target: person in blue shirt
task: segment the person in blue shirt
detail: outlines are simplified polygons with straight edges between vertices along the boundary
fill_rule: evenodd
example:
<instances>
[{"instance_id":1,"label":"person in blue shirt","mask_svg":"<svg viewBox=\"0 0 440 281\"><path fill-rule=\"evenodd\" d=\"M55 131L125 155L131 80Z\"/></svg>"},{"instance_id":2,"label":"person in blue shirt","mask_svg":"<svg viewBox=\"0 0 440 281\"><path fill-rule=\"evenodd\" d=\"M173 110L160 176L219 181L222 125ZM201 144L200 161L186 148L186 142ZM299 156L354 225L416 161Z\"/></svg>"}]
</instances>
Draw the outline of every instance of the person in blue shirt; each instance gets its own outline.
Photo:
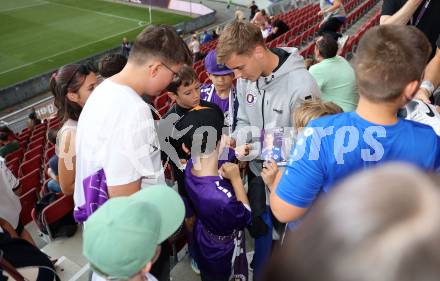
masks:
<instances>
[{"instance_id":1,"label":"person in blue shirt","mask_svg":"<svg viewBox=\"0 0 440 281\"><path fill-rule=\"evenodd\" d=\"M213 41L213 39L212 35L207 32L207 30L205 30L204 29L203 34L202 38L203 36L201 43L204 44L210 42L212 39Z\"/></svg>"},{"instance_id":2,"label":"person in blue shirt","mask_svg":"<svg viewBox=\"0 0 440 281\"><path fill-rule=\"evenodd\" d=\"M61 188L59 184L58 169L58 163L59 159L57 155L55 153L49 160L47 164L48 164L47 174L52 178L48 181L47 186L48 190L52 192L58 193L62 192ZM47 134L47 138L50 143L54 145L56 145L57 136L58 130L56 129L49 129Z\"/></svg>"},{"instance_id":3,"label":"person in blue shirt","mask_svg":"<svg viewBox=\"0 0 440 281\"><path fill-rule=\"evenodd\" d=\"M440 139L430 126L396 117L397 111L412 99L417 92L431 49L428 39L418 30L410 26L380 26L371 29L365 33L359 45L354 65L360 97L358 106L355 112L343 113L312 120L302 133L291 152L286 169L277 183L273 184L270 198L273 214L282 222L292 221L302 216L314 203L320 194L329 192L334 185L354 172L390 161L394 161L410 163L426 171L440 171Z\"/></svg>"}]
</instances>

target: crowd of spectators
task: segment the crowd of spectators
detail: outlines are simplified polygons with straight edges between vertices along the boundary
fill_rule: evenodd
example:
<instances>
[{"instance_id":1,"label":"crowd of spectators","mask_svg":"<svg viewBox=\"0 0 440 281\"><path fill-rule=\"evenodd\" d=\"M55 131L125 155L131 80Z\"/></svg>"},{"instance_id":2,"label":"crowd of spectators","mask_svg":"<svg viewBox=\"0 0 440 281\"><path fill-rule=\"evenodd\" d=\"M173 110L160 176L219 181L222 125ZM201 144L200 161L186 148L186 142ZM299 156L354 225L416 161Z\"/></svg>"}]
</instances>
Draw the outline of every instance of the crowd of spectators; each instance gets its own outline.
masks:
<instances>
[{"instance_id":1,"label":"crowd of spectators","mask_svg":"<svg viewBox=\"0 0 440 281\"><path fill-rule=\"evenodd\" d=\"M55 71L49 82L62 127L48 131L48 140L56 146L56 154L48 160L49 192L72 195L74 200L73 216L83 227L83 252L93 271L93 280L170 280L170 251L167 239L177 231L186 233L191 267L203 281L249 280L249 267L255 280L414 280L433 281L439 279L440 190L440 116L435 91L440 83L440 46L439 2L428 0L384 0L380 25L365 31L352 62L337 55L345 40L339 29L347 18L341 0L321 0L319 16L323 16L315 43L314 59L309 69L296 48L281 47L267 48L265 38L275 38L289 30L283 21L269 16L252 2L250 23L241 13L218 34L205 31L201 40L194 34L189 45L168 25L151 25L144 29L131 44L124 38L122 53L101 58L98 71L88 65L68 64ZM17 268L25 267L14 254L20 248L39 258L40 274L49 280L54 280L54 268L48 257L36 248L30 235L19 221L20 203L14 192L20 184L5 165L4 157L20 148L16 135L6 127L0 129L0 249L5 252L4 259ZM167 113L155 120L156 109L143 98L153 99L166 92L171 105ZM200 83L192 64L202 58L210 83ZM201 46L217 38L217 49L201 55ZM165 169L171 169L176 188L165 185ZM245 239L252 239L254 253L248 261ZM40 122L34 112L29 117L33 127ZM262 153L268 141L271 154ZM11 247L24 239L24 245Z\"/></svg>"}]
</instances>

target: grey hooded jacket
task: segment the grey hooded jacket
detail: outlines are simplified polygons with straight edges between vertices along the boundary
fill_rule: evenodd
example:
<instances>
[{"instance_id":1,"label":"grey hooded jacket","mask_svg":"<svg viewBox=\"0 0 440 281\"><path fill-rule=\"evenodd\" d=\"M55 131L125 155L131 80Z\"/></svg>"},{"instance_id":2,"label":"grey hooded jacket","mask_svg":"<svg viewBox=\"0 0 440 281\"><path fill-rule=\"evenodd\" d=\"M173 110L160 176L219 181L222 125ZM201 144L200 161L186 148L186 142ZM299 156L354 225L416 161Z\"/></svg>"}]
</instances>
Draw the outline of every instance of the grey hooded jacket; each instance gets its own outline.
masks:
<instances>
[{"instance_id":1,"label":"grey hooded jacket","mask_svg":"<svg viewBox=\"0 0 440 281\"><path fill-rule=\"evenodd\" d=\"M291 54L277 71L266 77L261 77L255 82L243 79L238 79L237 84L237 97L239 105L237 117L237 123L236 128L233 134L234 138L243 138L246 127L253 126L262 129L266 129L282 127L292 127L293 113L298 106L301 105L306 98L316 97L320 97L320 91L316 82L304 66L304 61L296 48L282 48ZM255 158L260 152L259 137L254 133L251 138L249 135L246 139L246 143L252 143L252 149L249 158ZM260 174L262 167L258 161L251 161L250 166L251 171L256 175Z\"/></svg>"}]
</instances>

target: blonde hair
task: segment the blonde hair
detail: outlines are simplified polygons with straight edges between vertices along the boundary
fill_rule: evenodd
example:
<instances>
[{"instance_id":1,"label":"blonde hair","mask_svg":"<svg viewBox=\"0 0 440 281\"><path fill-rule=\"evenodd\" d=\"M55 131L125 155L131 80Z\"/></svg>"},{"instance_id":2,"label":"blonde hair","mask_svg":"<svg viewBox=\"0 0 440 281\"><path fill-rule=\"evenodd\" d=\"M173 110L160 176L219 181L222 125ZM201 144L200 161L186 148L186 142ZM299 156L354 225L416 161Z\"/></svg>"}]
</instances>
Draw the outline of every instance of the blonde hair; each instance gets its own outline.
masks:
<instances>
[{"instance_id":1,"label":"blonde hair","mask_svg":"<svg viewBox=\"0 0 440 281\"><path fill-rule=\"evenodd\" d=\"M310 121L326 115L331 115L344 112L341 107L332 102L324 102L319 99L315 99L311 100L307 100L300 106L295 110L293 118L294 120L294 125L296 129L302 128L307 126Z\"/></svg>"},{"instance_id":2,"label":"blonde hair","mask_svg":"<svg viewBox=\"0 0 440 281\"><path fill-rule=\"evenodd\" d=\"M251 51L258 45L262 46L266 49L260 28L250 23L243 21L234 21L226 26L220 36L216 50L217 58L218 62L224 64L227 59L234 53L240 55L249 53Z\"/></svg>"}]
</instances>

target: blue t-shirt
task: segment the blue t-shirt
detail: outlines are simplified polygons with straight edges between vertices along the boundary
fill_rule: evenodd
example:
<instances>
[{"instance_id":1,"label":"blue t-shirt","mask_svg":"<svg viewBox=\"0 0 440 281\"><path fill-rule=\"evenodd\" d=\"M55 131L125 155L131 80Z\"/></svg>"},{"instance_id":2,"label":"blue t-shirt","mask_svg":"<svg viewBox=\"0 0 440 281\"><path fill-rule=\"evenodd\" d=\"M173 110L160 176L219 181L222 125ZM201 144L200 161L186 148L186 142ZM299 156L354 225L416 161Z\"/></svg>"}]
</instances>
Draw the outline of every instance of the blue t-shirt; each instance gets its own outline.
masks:
<instances>
[{"instance_id":1,"label":"blue t-shirt","mask_svg":"<svg viewBox=\"0 0 440 281\"><path fill-rule=\"evenodd\" d=\"M49 166L55 175L58 176L58 157L57 155L53 155L50 159L48 163Z\"/></svg>"},{"instance_id":2,"label":"blue t-shirt","mask_svg":"<svg viewBox=\"0 0 440 281\"><path fill-rule=\"evenodd\" d=\"M385 126L371 123L363 119L355 112L350 112L328 116L311 121L309 127L305 128L291 152L285 171L276 190L276 194L284 201L297 207L304 208L310 207L320 192L327 192L342 179L359 170L377 165L386 162L394 161L410 163L426 171L440 171L440 139L430 126L400 118L395 125Z\"/></svg>"}]
</instances>

